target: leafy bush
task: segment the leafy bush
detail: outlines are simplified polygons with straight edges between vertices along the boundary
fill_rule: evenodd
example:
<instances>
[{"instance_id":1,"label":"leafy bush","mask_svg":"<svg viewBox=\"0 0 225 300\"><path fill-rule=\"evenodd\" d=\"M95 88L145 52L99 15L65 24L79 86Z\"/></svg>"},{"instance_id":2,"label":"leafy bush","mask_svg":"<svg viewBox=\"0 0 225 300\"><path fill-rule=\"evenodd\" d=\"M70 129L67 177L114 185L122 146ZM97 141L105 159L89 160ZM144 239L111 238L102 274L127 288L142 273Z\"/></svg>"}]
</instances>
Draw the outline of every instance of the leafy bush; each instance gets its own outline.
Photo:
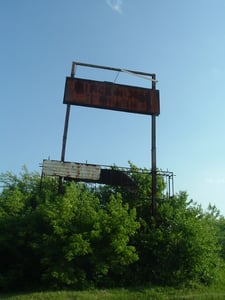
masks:
<instances>
[{"instance_id":1,"label":"leafy bush","mask_svg":"<svg viewBox=\"0 0 225 300\"><path fill-rule=\"evenodd\" d=\"M151 176L145 169L142 173L137 172L137 168L131 164L132 176L138 186L137 192L130 192L120 188L124 203L128 203L136 208L137 212L137 219L141 226L132 240L137 251L139 258L137 262L129 267L123 277L125 283L131 283L142 284L145 282L167 285L189 284L195 282L209 284L215 280L219 269L222 269L221 252L221 244L224 250L225 240L224 219L220 217L218 221L218 213L214 211L209 206L209 211L204 212L201 207L189 199L186 192L181 192L171 198L165 197L163 194L165 184L162 177L158 177L157 212L155 217L151 217ZM115 187L110 191L115 193ZM220 224L220 232L219 229L218 224Z\"/></svg>"},{"instance_id":2,"label":"leafy bush","mask_svg":"<svg viewBox=\"0 0 225 300\"><path fill-rule=\"evenodd\" d=\"M0 195L0 255L3 259L0 264L0 288L7 289L41 284L47 287L62 287L71 286L82 288L91 283L100 284L107 282L110 273L115 276L124 267L138 259L135 249L132 245L129 245L130 237L134 235L139 225L135 220L136 216L135 209L129 210L128 204L124 205L119 194L111 195L107 204L103 207L95 194L88 189L84 184L72 184L65 186L65 194L58 194L56 181L47 179L43 181L41 194L37 188L40 183L40 177L38 181L35 174L29 175L23 173L20 179L8 173L1 177L7 186ZM28 182L34 184L30 186L24 183L25 177Z\"/></svg>"},{"instance_id":3,"label":"leafy bush","mask_svg":"<svg viewBox=\"0 0 225 300\"><path fill-rule=\"evenodd\" d=\"M157 210L156 216L151 216L151 176L146 172L139 173L136 167L131 165L132 172L131 176L139 188L135 191L119 187L97 186L93 190L91 186L77 183L64 183L64 194L58 194L58 179L43 178L40 190L41 179L38 173L29 173L25 167L19 177L9 173L2 174L0 179L5 186L0 194L0 290L25 289L37 287L58 288L65 287L84 288L88 286L109 286L134 285L146 283L169 285L187 284L193 282L209 284L215 280L225 258L224 252L225 246L225 225L224 218L219 216L215 208L211 206L206 213L195 203L189 200L187 194L182 192L170 199L162 195L165 185L163 178L158 177Z\"/></svg>"}]
</instances>

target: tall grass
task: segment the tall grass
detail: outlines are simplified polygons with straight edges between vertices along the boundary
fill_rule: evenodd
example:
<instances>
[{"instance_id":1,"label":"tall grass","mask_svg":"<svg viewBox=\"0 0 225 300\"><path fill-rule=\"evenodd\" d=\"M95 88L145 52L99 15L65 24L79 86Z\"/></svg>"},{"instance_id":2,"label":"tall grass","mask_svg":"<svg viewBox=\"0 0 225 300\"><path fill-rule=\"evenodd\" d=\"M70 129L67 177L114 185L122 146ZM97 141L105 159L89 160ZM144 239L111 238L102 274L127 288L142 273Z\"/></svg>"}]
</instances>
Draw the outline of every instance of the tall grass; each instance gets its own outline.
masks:
<instances>
[{"instance_id":1,"label":"tall grass","mask_svg":"<svg viewBox=\"0 0 225 300\"><path fill-rule=\"evenodd\" d=\"M0 299L15 300L80 300L104 299L115 300L131 300L135 299L146 300L173 300L177 299L182 300L220 300L225 299L225 287L204 288L190 289L159 288L138 288L130 290L130 289L91 290L87 291L66 291L44 292L31 293L17 294L0 294Z\"/></svg>"}]
</instances>

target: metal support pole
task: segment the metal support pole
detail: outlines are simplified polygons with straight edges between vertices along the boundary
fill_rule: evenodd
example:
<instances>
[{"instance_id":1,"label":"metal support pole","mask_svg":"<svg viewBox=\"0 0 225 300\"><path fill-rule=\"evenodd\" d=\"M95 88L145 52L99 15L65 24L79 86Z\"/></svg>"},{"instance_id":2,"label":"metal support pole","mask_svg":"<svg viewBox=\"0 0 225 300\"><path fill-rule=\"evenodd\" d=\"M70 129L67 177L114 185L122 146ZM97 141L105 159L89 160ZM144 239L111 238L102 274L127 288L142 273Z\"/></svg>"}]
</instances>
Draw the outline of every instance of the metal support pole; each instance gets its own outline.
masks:
<instances>
[{"instance_id":1,"label":"metal support pole","mask_svg":"<svg viewBox=\"0 0 225 300\"><path fill-rule=\"evenodd\" d=\"M156 116L154 115L152 115L152 142L151 155L151 159L152 167L151 165L152 181L152 197L151 210L153 217L156 213L156 206L157 188L157 177L156 158ZM153 75L152 88L152 89L156 89L156 86L155 75Z\"/></svg>"},{"instance_id":2,"label":"metal support pole","mask_svg":"<svg viewBox=\"0 0 225 300\"><path fill-rule=\"evenodd\" d=\"M174 174L172 172L172 198L174 195Z\"/></svg>"},{"instance_id":3,"label":"metal support pole","mask_svg":"<svg viewBox=\"0 0 225 300\"><path fill-rule=\"evenodd\" d=\"M68 129L70 113L70 106L71 105L67 104L66 114L65 117L64 130L63 137L62 148L61 157L61 161L65 161L66 144L67 140ZM75 64L73 61L71 71L71 78L74 78L75 74Z\"/></svg>"},{"instance_id":4,"label":"metal support pole","mask_svg":"<svg viewBox=\"0 0 225 300\"><path fill-rule=\"evenodd\" d=\"M168 198L172 197L171 196L171 176L169 173L168 177L169 175L168 180L168 190L169 188Z\"/></svg>"},{"instance_id":5,"label":"metal support pole","mask_svg":"<svg viewBox=\"0 0 225 300\"><path fill-rule=\"evenodd\" d=\"M70 106L68 103L67 105L65 119L64 127L63 138L62 144L61 157L61 161L64 162L65 160L66 146L67 140L68 128L69 124L70 110ZM75 63L72 63L71 76L73 79L75 75ZM60 177L59 180L59 192L62 193L62 177Z\"/></svg>"},{"instance_id":6,"label":"metal support pole","mask_svg":"<svg viewBox=\"0 0 225 300\"><path fill-rule=\"evenodd\" d=\"M64 127L63 140L62 144L61 161L65 162L63 161L65 161L66 144L67 140L68 128L69 122L70 110L70 106L68 103L67 105L65 119Z\"/></svg>"}]
</instances>

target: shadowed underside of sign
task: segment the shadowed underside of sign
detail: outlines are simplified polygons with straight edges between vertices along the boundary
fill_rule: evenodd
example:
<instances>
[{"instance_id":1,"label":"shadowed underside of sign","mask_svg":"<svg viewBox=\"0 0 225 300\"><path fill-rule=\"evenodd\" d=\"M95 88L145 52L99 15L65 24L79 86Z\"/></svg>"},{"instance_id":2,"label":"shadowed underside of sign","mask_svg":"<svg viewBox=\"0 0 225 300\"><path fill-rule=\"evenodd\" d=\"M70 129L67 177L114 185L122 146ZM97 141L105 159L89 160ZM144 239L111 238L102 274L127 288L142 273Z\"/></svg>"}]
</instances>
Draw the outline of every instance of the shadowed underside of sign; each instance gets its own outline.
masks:
<instances>
[{"instance_id":1,"label":"shadowed underside of sign","mask_svg":"<svg viewBox=\"0 0 225 300\"><path fill-rule=\"evenodd\" d=\"M66 80L64 96L64 104L68 104L92 107L106 109L150 115L159 115L160 111L159 94L159 90L143 88L139 87L115 84L114 83L89 80L69 77L67 77Z\"/></svg>"},{"instance_id":2,"label":"shadowed underside of sign","mask_svg":"<svg viewBox=\"0 0 225 300\"><path fill-rule=\"evenodd\" d=\"M42 171L43 176L51 176L62 177L68 180L80 181L98 183L103 184L116 185L123 186L136 187L136 185L130 177L124 172L120 170L110 169L103 169L98 165L88 164L84 164L72 162L65 162L53 160L43 160Z\"/></svg>"}]
</instances>

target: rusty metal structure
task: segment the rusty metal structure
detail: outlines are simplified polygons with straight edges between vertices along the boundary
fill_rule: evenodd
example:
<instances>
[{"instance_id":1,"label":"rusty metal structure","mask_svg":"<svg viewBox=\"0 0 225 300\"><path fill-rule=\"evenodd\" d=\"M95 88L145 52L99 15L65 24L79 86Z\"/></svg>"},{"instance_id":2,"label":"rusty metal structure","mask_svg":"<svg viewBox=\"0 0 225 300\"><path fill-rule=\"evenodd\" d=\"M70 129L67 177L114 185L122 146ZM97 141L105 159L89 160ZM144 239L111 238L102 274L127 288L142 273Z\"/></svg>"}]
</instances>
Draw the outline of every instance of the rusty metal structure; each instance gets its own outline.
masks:
<instances>
[{"instance_id":1,"label":"rusty metal structure","mask_svg":"<svg viewBox=\"0 0 225 300\"><path fill-rule=\"evenodd\" d=\"M130 86L117 84L109 82L104 82L82 79L67 77L66 79L64 99L64 104L68 104L92 107L112 110L143 114L154 115L159 115L160 110L159 105L159 90Z\"/></svg>"},{"instance_id":2,"label":"rusty metal structure","mask_svg":"<svg viewBox=\"0 0 225 300\"><path fill-rule=\"evenodd\" d=\"M128 188L133 191L137 191L137 186L130 175L135 173L152 175L151 170L144 169L138 168L140 169L132 170L131 168L102 165L84 163L72 162L65 162L54 160L43 160L43 163L41 164L42 170L42 175L47 176L63 178L68 181L84 182L91 183L103 184L115 186L122 186ZM173 172L168 171L157 170L157 176L163 177L166 183L166 188L164 192L164 195L169 198L174 196L174 176Z\"/></svg>"},{"instance_id":3,"label":"rusty metal structure","mask_svg":"<svg viewBox=\"0 0 225 300\"><path fill-rule=\"evenodd\" d=\"M116 169L112 167L100 166L101 165L88 164L72 162L65 162L53 160L43 160L42 169L42 174L45 176L50 176L63 178L66 180L80 181L85 182L112 185L127 186L131 188L136 188L136 184L128 175L126 170Z\"/></svg>"},{"instance_id":4,"label":"rusty metal structure","mask_svg":"<svg viewBox=\"0 0 225 300\"><path fill-rule=\"evenodd\" d=\"M44 160L42 167L42 174L46 176L55 176L59 177L59 190L62 185L62 179L88 182L135 187L135 184L129 176L129 171L124 168L115 169L115 168L104 167L97 165L85 164L65 161L66 147L71 105L87 106L97 108L149 115L151 116L151 169L150 173L152 178L152 186L151 211L152 215L156 215L157 175L156 156L156 118L160 113L160 109L159 90L156 89L156 76L155 74L96 65L77 62L72 62L71 76L66 78L63 103L66 104L66 111L63 136L62 144L61 161ZM147 88L118 84L110 82L105 82L79 78L75 78L75 70L77 66L101 69L118 72L125 72L130 74L147 78L151 81L151 87ZM170 180L173 176L172 173L164 172L162 175L167 177L169 184L169 194L171 194L171 184ZM173 180L172 182L172 191L173 189Z\"/></svg>"}]
</instances>

